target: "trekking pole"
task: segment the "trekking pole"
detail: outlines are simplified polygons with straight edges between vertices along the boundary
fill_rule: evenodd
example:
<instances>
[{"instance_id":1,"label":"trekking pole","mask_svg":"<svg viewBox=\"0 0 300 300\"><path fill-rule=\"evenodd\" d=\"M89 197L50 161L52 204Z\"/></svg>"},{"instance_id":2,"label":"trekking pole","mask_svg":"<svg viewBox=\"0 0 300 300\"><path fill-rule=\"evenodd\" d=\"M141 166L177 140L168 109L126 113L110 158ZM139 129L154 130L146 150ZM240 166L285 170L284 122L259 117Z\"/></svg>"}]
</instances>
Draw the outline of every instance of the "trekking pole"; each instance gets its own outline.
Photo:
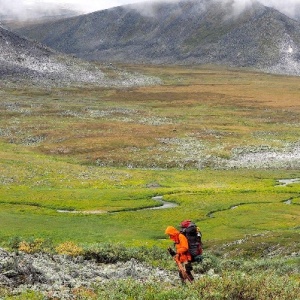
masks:
<instances>
[{"instance_id":1,"label":"trekking pole","mask_svg":"<svg viewBox=\"0 0 300 300\"><path fill-rule=\"evenodd\" d=\"M178 258L178 257L175 252L176 251L174 251L170 248L168 248L168 251L176 263L179 271L182 276L182 278L185 282L186 279L191 283L194 281L190 278L185 269L182 265Z\"/></svg>"},{"instance_id":2,"label":"trekking pole","mask_svg":"<svg viewBox=\"0 0 300 300\"><path fill-rule=\"evenodd\" d=\"M187 273L185 269L182 265L180 261L179 260L176 255L173 258L175 261L178 267L179 271L181 274L184 280L186 280L187 279L191 284L193 281Z\"/></svg>"}]
</instances>

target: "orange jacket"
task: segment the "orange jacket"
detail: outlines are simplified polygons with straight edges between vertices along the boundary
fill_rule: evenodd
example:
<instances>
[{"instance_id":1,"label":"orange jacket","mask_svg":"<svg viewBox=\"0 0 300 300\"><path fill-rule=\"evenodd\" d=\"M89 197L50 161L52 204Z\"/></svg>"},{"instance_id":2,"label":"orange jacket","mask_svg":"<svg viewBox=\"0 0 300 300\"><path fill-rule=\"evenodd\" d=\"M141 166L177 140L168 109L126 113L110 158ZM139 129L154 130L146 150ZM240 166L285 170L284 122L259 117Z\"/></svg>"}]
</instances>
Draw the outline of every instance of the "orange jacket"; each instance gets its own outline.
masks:
<instances>
[{"instance_id":1,"label":"orange jacket","mask_svg":"<svg viewBox=\"0 0 300 300\"><path fill-rule=\"evenodd\" d=\"M186 237L182 234L175 228L172 226L168 226L166 230L165 229L165 234L169 235L170 239L172 239L173 240L175 244L176 252L179 256L180 263L181 262L186 262L191 260L192 259L190 254L188 251L188 241Z\"/></svg>"}]
</instances>

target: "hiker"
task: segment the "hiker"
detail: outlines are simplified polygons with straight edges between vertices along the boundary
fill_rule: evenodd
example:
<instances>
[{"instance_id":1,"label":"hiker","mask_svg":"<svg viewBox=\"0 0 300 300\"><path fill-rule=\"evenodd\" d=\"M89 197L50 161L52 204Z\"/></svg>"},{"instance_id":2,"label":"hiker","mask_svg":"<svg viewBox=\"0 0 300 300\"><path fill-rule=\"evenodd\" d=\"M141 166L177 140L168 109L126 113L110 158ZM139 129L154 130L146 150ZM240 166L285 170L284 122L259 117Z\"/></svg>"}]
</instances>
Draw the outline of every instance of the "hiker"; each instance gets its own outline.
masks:
<instances>
[{"instance_id":1,"label":"hiker","mask_svg":"<svg viewBox=\"0 0 300 300\"><path fill-rule=\"evenodd\" d=\"M169 253L174 257L176 262L177 262L179 269L179 275L183 283L187 278L190 282L191 281L195 280L191 272L193 270L191 262L192 261L192 257L189 252L189 248L188 241L184 234L183 234L173 226L168 226L165 231L165 234L169 235L170 239L174 240L175 249L176 247L176 253L170 246L168 249Z\"/></svg>"}]
</instances>

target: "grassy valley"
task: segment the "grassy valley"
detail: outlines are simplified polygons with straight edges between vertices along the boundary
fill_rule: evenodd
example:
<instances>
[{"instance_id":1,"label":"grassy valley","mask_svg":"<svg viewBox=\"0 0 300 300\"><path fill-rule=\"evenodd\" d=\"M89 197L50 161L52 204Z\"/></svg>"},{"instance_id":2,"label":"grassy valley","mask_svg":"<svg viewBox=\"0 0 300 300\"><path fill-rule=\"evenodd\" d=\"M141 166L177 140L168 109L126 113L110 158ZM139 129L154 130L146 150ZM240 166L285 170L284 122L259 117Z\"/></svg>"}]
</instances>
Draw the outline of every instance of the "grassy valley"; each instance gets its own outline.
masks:
<instances>
[{"instance_id":1,"label":"grassy valley","mask_svg":"<svg viewBox=\"0 0 300 300\"><path fill-rule=\"evenodd\" d=\"M272 75L252 71L211 66L147 66L127 65L121 68L162 78L162 85L117 88L86 85L82 87L60 87L45 89L31 86L20 88L4 87L1 91L0 114L0 242L3 248L18 249L27 242L27 253L35 247L39 251L45 251L44 246L52 253L56 247L70 241L79 247L81 255L96 258L103 262L107 251L115 260L126 261L132 258L175 272L175 266L164 250L171 244L163 233L168 224L176 226L184 219L190 218L198 224L203 234L204 250L204 263L195 267L196 280L193 291L180 285L155 281L144 283L132 280L114 282L114 290L109 282L104 287L98 286L75 293L75 299L181 299L182 295L188 299L297 299L299 290L300 180L285 185L279 181L283 179L300 179L300 125L300 77ZM23 292L18 296L9 296L8 290L0 289L0 295L5 299L45 299L38 293ZM158 196L162 196L164 201L175 203L175 207L163 209L145 209L161 206ZM38 239L44 241L37 246Z\"/></svg>"}]
</instances>

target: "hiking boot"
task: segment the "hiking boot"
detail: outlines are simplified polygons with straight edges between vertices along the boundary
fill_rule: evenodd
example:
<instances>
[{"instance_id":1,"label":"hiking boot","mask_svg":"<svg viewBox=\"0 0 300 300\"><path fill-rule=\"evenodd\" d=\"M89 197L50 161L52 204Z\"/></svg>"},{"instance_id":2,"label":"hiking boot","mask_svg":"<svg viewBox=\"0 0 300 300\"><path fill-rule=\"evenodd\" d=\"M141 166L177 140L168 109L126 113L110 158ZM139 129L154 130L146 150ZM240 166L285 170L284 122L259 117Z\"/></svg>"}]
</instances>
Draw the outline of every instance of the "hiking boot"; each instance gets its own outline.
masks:
<instances>
[{"instance_id":1,"label":"hiking boot","mask_svg":"<svg viewBox=\"0 0 300 300\"><path fill-rule=\"evenodd\" d=\"M189 272L187 272L187 274L191 281L192 280L193 282L194 278L193 275Z\"/></svg>"}]
</instances>

